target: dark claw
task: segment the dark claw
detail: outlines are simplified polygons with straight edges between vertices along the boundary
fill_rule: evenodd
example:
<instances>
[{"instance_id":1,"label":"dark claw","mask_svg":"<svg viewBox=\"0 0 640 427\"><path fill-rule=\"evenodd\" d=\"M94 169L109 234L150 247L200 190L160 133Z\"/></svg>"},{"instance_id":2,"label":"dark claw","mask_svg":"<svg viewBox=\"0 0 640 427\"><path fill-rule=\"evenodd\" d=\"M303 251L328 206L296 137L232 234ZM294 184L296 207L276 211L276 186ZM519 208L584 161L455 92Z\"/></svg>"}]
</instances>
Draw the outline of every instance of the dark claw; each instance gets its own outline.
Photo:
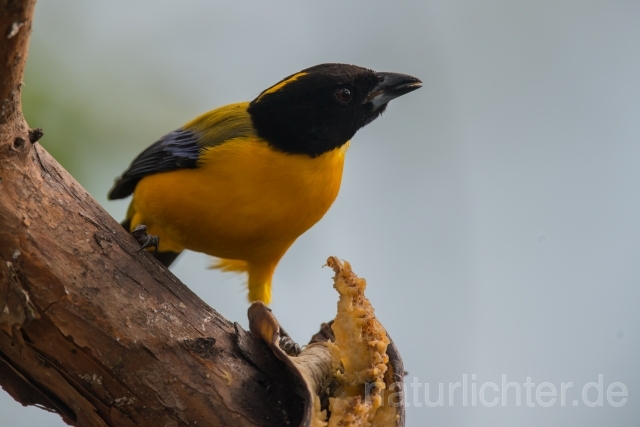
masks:
<instances>
[{"instance_id":1,"label":"dark claw","mask_svg":"<svg viewBox=\"0 0 640 427\"><path fill-rule=\"evenodd\" d=\"M31 129L28 131L29 137L31 143L35 143L42 138L43 134L43 132L42 128L37 127L39 128Z\"/></svg>"},{"instance_id":2,"label":"dark claw","mask_svg":"<svg viewBox=\"0 0 640 427\"><path fill-rule=\"evenodd\" d=\"M141 246L138 250L138 252L142 251L149 247L153 247L154 249L154 254L157 254L158 250L159 242L159 237L157 236L151 235L147 235L145 238L144 242L141 242Z\"/></svg>"},{"instance_id":3,"label":"dark claw","mask_svg":"<svg viewBox=\"0 0 640 427\"><path fill-rule=\"evenodd\" d=\"M290 356L295 357L299 356L301 352L301 347L295 342L281 329L281 334L279 343L279 347L286 353Z\"/></svg>"},{"instance_id":4,"label":"dark claw","mask_svg":"<svg viewBox=\"0 0 640 427\"><path fill-rule=\"evenodd\" d=\"M138 252L142 251L149 247L154 247L154 253L158 253L159 241L159 237L154 235L148 235L146 232L147 228L146 225L138 225L130 234L137 240L140 245Z\"/></svg>"}]
</instances>

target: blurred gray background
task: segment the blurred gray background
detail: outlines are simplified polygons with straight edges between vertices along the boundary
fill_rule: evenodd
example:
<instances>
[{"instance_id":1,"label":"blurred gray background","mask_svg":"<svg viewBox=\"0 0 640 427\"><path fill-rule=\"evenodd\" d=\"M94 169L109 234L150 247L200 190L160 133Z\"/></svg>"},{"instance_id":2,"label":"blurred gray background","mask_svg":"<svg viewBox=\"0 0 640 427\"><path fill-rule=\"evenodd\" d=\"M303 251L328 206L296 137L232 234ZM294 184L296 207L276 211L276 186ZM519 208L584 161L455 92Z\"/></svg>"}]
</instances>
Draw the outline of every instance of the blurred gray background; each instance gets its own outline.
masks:
<instances>
[{"instance_id":1,"label":"blurred gray background","mask_svg":"<svg viewBox=\"0 0 640 427\"><path fill-rule=\"evenodd\" d=\"M107 202L106 194L113 181L145 146L202 112L232 102L250 99L288 74L321 62L343 62L415 75L424 81L424 88L392 102L386 114L357 134L350 148L340 197L324 219L296 242L280 264L275 277L273 311L295 339L305 343L321 322L333 318L337 298L325 260L329 254L349 260L357 273L368 280L368 294L379 317L403 353L409 383L423 384L408 390L407 426L640 426L640 110L640 2L628 1L501 1L323 2L91 1L51 0L38 3L24 88L24 110L30 125L44 127L43 145L119 220L123 217L128 201ZM552 383L560 391L561 383L573 382L565 404L527 406L524 387L521 406L517 406L511 389L506 406L462 406L459 388L453 406L449 406L448 384L474 376L478 390L485 381L500 384L503 373L510 382ZM226 318L246 325L247 301L239 278L208 270L209 258L191 252L178 261L172 271ZM23 408L0 390L1 427L62 426L61 419L36 408ZM604 395L602 407L587 407L581 395L582 386L603 376L603 393L613 381L625 384L629 398L622 407L613 407ZM437 400L438 383L444 383L444 407L428 407L424 404L424 383L430 383L431 402ZM587 392L587 401L597 400L597 389ZM501 395L488 388L487 401Z\"/></svg>"}]
</instances>

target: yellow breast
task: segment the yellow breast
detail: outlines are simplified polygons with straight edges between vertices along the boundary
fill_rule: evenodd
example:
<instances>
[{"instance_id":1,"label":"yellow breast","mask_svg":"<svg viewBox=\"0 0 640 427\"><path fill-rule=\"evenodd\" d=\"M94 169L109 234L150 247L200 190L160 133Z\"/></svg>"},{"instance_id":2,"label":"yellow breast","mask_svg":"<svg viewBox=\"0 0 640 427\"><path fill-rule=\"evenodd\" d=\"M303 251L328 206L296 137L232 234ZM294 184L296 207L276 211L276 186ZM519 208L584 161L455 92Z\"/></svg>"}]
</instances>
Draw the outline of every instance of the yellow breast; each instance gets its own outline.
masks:
<instances>
[{"instance_id":1,"label":"yellow breast","mask_svg":"<svg viewBox=\"0 0 640 427\"><path fill-rule=\"evenodd\" d=\"M304 155L280 153L270 148L267 143L257 137L235 139L206 149L201 158L198 168L179 170L147 176L138 183L134 195L135 222L148 224L151 233L161 234L161 249L178 251L184 249L190 249L218 257L250 261L280 258L295 239L322 218L337 196L341 182L345 153L349 144L314 158Z\"/></svg>"}]
</instances>

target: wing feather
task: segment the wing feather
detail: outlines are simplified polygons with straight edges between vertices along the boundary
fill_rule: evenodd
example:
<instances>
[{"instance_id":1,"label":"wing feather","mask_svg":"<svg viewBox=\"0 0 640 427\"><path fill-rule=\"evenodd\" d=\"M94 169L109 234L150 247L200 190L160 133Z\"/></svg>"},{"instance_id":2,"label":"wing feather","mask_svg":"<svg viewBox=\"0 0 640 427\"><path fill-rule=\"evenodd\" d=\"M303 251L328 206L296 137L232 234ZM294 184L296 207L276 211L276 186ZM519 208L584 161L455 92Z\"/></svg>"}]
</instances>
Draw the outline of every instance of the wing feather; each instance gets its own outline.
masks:
<instances>
[{"instance_id":1,"label":"wing feather","mask_svg":"<svg viewBox=\"0 0 640 427\"><path fill-rule=\"evenodd\" d=\"M191 121L181 128L167 134L154 143L137 156L126 171L116 181L108 196L109 200L124 198L132 194L138 182L144 177L152 174L188 168L197 168L201 151L209 147L221 144L231 139L255 135L251 118L247 111L248 103L237 103L228 105L208 112Z\"/></svg>"},{"instance_id":2,"label":"wing feather","mask_svg":"<svg viewBox=\"0 0 640 427\"><path fill-rule=\"evenodd\" d=\"M137 156L126 171L116 181L108 196L109 200L124 198L132 194L138 182L147 175L179 169L197 167L197 162L201 148L197 136L193 131L178 129L167 134L154 143Z\"/></svg>"}]
</instances>

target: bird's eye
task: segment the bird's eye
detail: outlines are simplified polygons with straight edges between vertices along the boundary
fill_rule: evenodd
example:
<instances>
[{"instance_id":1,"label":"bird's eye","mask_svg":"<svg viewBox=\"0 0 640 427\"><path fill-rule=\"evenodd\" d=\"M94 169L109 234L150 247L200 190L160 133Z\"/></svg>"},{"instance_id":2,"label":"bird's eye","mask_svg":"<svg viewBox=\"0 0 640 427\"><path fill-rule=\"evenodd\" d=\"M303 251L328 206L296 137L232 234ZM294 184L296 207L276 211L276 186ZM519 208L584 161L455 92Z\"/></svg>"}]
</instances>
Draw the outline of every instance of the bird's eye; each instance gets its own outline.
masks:
<instances>
[{"instance_id":1,"label":"bird's eye","mask_svg":"<svg viewBox=\"0 0 640 427\"><path fill-rule=\"evenodd\" d=\"M352 90L346 87L342 87L335 90L334 93L335 98L342 103L348 103L353 97L353 95Z\"/></svg>"}]
</instances>

